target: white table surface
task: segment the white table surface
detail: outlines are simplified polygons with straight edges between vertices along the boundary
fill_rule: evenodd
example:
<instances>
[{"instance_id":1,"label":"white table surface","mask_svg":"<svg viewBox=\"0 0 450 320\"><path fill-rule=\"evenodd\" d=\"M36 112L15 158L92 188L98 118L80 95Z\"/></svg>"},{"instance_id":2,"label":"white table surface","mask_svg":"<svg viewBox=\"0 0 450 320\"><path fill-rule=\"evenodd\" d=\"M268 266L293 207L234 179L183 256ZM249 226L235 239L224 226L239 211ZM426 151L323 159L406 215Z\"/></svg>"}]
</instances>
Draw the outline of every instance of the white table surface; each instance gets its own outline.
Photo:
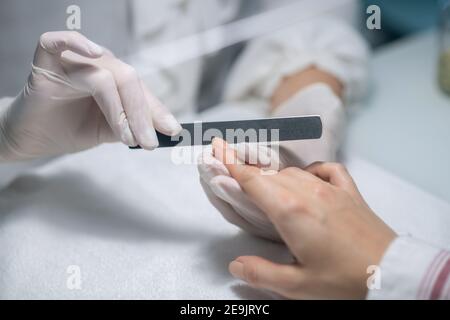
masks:
<instances>
[{"instance_id":1,"label":"white table surface","mask_svg":"<svg viewBox=\"0 0 450 320\"><path fill-rule=\"evenodd\" d=\"M259 255L277 262L291 262L291 256L283 246L247 235L225 221L209 202L201 189L195 164L174 164L172 155L180 155L183 149L159 149L153 152L135 151L131 152L121 144L106 144L97 148L60 158L24 173L0 193L0 299L259 299L278 298L270 293L251 288L230 276L226 266L234 258L241 255ZM435 244L449 244L450 205L397 178L365 161L354 158L345 162L364 197L375 212L399 233L406 233ZM233 119L245 117L242 105L212 110L209 119ZM196 160L201 148L188 149L183 152L193 152L191 159ZM79 278L79 287L73 287L74 266Z\"/></svg>"},{"instance_id":2,"label":"white table surface","mask_svg":"<svg viewBox=\"0 0 450 320\"><path fill-rule=\"evenodd\" d=\"M347 148L357 155L374 163L450 203L450 98L441 92L437 84L438 39L436 32L427 32L389 45L375 52L372 61L372 83L368 100L351 121L348 135Z\"/></svg>"}]
</instances>

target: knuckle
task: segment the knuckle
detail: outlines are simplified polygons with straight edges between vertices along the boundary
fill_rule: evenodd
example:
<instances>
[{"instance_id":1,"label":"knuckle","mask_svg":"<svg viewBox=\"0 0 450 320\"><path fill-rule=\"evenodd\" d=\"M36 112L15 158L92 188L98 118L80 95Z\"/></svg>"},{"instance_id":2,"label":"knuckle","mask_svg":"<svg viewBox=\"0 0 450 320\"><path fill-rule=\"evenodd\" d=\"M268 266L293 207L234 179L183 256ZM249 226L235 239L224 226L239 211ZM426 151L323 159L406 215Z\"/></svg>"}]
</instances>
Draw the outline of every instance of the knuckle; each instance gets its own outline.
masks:
<instances>
[{"instance_id":1,"label":"knuckle","mask_svg":"<svg viewBox=\"0 0 450 320\"><path fill-rule=\"evenodd\" d=\"M46 33L42 33L39 38L39 41L42 43L48 42L46 41L50 38L48 37L51 37L51 32L44 32Z\"/></svg>"},{"instance_id":2,"label":"knuckle","mask_svg":"<svg viewBox=\"0 0 450 320\"><path fill-rule=\"evenodd\" d=\"M313 187L311 188L312 190L312 194L313 194L315 198L322 199L320 200L329 198L330 194L330 190L329 186L323 183L315 183Z\"/></svg>"},{"instance_id":3,"label":"knuckle","mask_svg":"<svg viewBox=\"0 0 450 320\"><path fill-rule=\"evenodd\" d=\"M113 75L109 70L105 69L97 69L92 77L92 81L91 85L92 89L92 94L93 96L97 96L99 97L109 93L109 90L116 85L114 81L114 79ZM117 124L121 124L120 118Z\"/></svg>"},{"instance_id":4,"label":"knuckle","mask_svg":"<svg viewBox=\"0 0 450 320\"><path fill-rule=\"evenodd\" d=\"M45 50L51 52L56 49L54 41L53 42L54 38L55 32L46 32L42 34L41 34L39 38L39 46Z\"/></svg>"},{"instance_id":5,"label":"knuckle","mask_svg":"<svg viewBox=\"0 0 450 320\"><path fill-rule=\"evenodd\" d=\"M121 68L121 81L126 82L136 80L138 77L137 71L133 67L129 65L124 63L122 67Z\"/></svg>"},{"instance_id":6,"label":"knuckle","mask_svg":"<svg viewBox=\"0 0 450 320\"><path fill-rule=\"evenodd\" d=\"M279 209L275 214L278 220L285 220L289 219L294 215L305 211L305 205L298 199L294 197L290 196L282 196L281 201L282 204Z\"/></svg>"},{"instance_id":7,"label":"knuckle","mask_svg":"<svg viewBox=\"0 0 450 320\"><path fill-rule=\"evenodd\" d=\"M95 77L97 85L98 86L109 86L112 82L114 79L112 72L106 69L98 69L96 72Z\"/></svg>"},{"instance_id":8,"label":"knuckle","mask_svg":"<svg viewBox=\"0 0 450 320\"><path fill-rule=\"evenodd\" d=\"M308 166L310 167L319 166L325 164L325 162L323 161L317 160L319 161L315 161Z\"/></svg>"},{"instance_id":9,"label":"knuckle","mask_svg":"<svg viewBox=\"0 0 450 320\"><path fill-rule=\"evenodd\" d=\"M293 175L297 174L302 170L296 167L289 167L281 171L285 174L288 175Z\"/></svg>"}]
</instances>

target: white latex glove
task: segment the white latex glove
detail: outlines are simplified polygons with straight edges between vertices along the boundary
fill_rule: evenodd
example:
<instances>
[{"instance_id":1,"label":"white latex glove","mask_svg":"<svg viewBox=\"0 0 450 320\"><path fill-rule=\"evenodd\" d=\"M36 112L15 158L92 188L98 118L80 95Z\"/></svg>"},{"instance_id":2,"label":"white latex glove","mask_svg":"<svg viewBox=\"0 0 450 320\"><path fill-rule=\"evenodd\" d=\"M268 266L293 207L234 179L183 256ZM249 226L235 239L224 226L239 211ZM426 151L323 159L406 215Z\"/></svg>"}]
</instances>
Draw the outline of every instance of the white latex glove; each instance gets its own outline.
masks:
<instances>
[{"instance_id":1,"label":"white latex glove","mask_svg":"<svg viewBox=\"0 0 450 320\"><path fill-rule=\"evenodd\" d=\"M25 87L10 105L0 111L0 161L13 161L74 152L90 148L104 142L111 142L119 140L130 146L139 145L146 149L154 149L158 144L155 128L164 134L175 135L181 130L180 125L161 103L149 91L143 84L132 67L114 57L112 53L92 42L76 31L47 32L41 36L33 61L31 74Z\"/></svg>"},{"instance_id":2,"label":"white latex glove","mask_svg":"<svg viewBox=\"0 0 450 320\"><path fill-rule=\"evenodd\" d=\"M238 144L234 146L239 160L262 167L280 170L290 166L304 167L316 161L334 161L343 129L344 113L341 101L328 86L321 84L316 84L305 88L299 92L282 105L278 107L275 116L320 115L323 123L323 134L321 139L283 142L279 143L279 149L275 152L276 148L272 149L263 145L251 144ZM252 234L273 240L281 240L274 227L261 210L248 198L239 185L230 175L225 165L214 157L211 151L204 151L199 161L198 168L200 176L200 182L209 200L223 216L226 220Z\"/></svg>"}]
</instances>

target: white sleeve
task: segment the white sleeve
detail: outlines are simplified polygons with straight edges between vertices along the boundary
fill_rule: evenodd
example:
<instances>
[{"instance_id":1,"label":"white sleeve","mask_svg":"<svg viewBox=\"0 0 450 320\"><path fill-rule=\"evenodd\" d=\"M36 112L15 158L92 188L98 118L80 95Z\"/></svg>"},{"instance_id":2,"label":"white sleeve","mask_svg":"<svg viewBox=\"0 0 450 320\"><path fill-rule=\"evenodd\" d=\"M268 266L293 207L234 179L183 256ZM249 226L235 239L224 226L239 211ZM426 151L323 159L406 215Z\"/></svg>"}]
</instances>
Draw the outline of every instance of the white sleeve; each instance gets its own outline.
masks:
<instances>
[{"instance_id":1,"label":"white sleeve","mask_svg":"<svg viewBox=\"0 0 450 320\"><path fill-rule=\"evenodd\" d=\"M50 158L26 161L22 161L13 163L9 163L3 162L1 154L0 155L0 189L1 189L8 185L12 181L19 175L23 173L29 169L48 162ZM0 113L11 104L14 98L6 97L4 98L0 98ZM1 140L1 134L0 137Z\"/></svg>"},{"instance_id":2,"label":"white sleeve","mask_svg":"<svg viewBox=\"0 0 450 320\"><path fill-rule=\"evenodd\" d=\"M400 236L390 245L383 258L379 267L380 284L379 289L370 289L366 299L450 299L450 251L430 245L424 242L405 236Z\"/></svg>"},{"instance_id":3,"label":"white sleeve","mask_svg":"<svg viewBox=\"0 0 450 320\"><path fill-rule=\"evenodd\" d=\"M269 99L283 77L303 70L309 67L314 66L333 75L343 83L345 88L344 95L344 102L349 103L359 100L365 93L367 83L368 49L366 44L357 32L341 20L329 16L308 21L251 42L234 66L229 77L225 91L225 100L240 100L252 97Z\"/></svg>"}]
</instances>

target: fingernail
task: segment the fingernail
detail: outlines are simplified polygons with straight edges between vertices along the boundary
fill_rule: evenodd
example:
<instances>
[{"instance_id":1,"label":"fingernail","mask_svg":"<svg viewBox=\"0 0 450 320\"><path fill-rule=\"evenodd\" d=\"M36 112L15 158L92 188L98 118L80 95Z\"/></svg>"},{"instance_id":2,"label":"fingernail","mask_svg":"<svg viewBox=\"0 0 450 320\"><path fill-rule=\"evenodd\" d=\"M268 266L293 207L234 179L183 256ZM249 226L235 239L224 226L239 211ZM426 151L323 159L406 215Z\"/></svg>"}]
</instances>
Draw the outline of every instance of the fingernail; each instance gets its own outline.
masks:
<instances>
[{"instance_id":1,"label":"fingernail","mask_svg":"<svg viewBox=\"0 0 450 320\"><path fill-rule=\"evenodd\" d=\"M141 142L141 147L142 147L148 150L153 150L159 146L159 143L155 130L151 129L146 129L144 133L144 135L145 139L142 140L145 140Z\"/></svg>"},{"instance_id":2,"label":"fingernail","mask_svg":"<svg viewBox=\"0 0 450 320\"><path fill-rule=\"evenodd\" d=\"M175 118L174 116L169 114L170 115L166 115L161 122L161 123L164 127L163 129L168 132L172 136L174 136L180 133L182 129L181 125L179 123Z\"/></svg>"},{"instance_id":3,"label":"fingernail","mask_svg":"<svg viewBox=\"0 0 450 320\"><path fill-rule=\"evenodd\" d=\"M223 162L224 148L224 142L222 139L215 137L212 141L213 154L216 159Z\"/></svg>"},{"instance_id":4,"label":"fingernail","mask_svg":"<svg viewBox=\"0 0 450 320\"><path fill-rule=\"evenodd\" d=\"M236 278L243 280L245 280L244 277L244 264L240 262L235 260L230 263L229 268L230 273Z\"/></svg>"},{"instance_id":5,"label":"fingernail","mask_svg":"<svg viewBox=\"0 0 450 320\"><path fill-rule=\"evenodd\" d=\"M223 148L222 145L224 141L220 138L216 137L214 137L211 142L213 149L213 150L220 147L221 148Z\"/></svg>"},{"instance_id":6,"label":"fingernail","mask_svg":"<svg viewBox=\"0 0 450 320\"><path fill-rule=\"evenodd\" d=\"M214 153L214 157L226 165L230 164L236 164L241 163L240 161L236 155L236 151L234 149L230 148L228 144L225 140L218 138L214 138L212 142L213 144Z\"/></svg>"},{"instance_id":7,"label":"fingernail","mask_svg":"<svg viewBox=\"0 0 450 320\"><path fill-rule=\"evenodd\" d=\"M122 121L122 123L121 128L122 126L121 135L121 139L126 145L131 146L136 146L136 141L131 131L127 120L126 119Z\"/></svg>"}]
</instances>

